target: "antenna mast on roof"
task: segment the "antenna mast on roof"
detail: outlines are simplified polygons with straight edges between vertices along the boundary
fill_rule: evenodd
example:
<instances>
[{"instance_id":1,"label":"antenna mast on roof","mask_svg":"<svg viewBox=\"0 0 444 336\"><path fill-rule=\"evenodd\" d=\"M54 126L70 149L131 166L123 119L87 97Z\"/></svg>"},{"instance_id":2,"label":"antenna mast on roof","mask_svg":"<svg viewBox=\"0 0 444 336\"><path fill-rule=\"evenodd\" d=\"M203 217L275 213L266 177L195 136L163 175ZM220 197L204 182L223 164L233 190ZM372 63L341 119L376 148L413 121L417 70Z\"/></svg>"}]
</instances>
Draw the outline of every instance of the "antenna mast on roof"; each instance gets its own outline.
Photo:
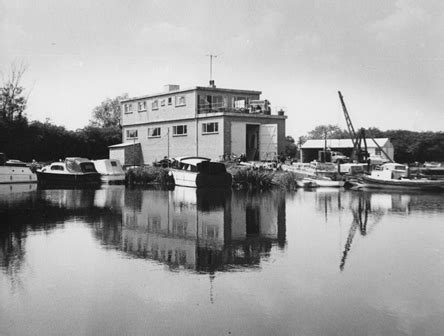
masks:
<instances>
[{"instance_id":1,"label":"antenna mast on roof","mask_svg":"<svg viewBox=\"0 0 444 336\"><path fill-rule=\"evenodd\" d=\"M213 58L215 58L221 55L222 54L216 55L210 54L206 55L210 58L210 86L214 86L214 80L212 78L212 68Z\"/></svg>"}]
</instances>

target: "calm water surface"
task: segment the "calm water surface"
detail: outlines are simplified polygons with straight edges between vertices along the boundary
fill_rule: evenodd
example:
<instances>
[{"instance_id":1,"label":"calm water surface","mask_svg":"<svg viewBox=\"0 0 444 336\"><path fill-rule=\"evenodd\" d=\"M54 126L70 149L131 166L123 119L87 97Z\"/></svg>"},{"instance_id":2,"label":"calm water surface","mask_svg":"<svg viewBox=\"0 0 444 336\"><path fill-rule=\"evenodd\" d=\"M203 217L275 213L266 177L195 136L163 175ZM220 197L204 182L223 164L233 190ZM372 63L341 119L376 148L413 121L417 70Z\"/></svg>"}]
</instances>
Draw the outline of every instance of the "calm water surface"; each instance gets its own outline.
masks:
<instances>
[{"instance_id":1,"label":"calm water surface","mask_svg":"<svg viewBox=\"0 0 444 336\"><path fill-rule=\"evenodd\" d=\"M0 335L444 335L444 329L444 198L444 194L393 193L327 190L259 193L178 188L172 191L130 189L123 186L111 186L96 190L40 190L34 185L0 185Z\"/></svg>"}]
</instances>

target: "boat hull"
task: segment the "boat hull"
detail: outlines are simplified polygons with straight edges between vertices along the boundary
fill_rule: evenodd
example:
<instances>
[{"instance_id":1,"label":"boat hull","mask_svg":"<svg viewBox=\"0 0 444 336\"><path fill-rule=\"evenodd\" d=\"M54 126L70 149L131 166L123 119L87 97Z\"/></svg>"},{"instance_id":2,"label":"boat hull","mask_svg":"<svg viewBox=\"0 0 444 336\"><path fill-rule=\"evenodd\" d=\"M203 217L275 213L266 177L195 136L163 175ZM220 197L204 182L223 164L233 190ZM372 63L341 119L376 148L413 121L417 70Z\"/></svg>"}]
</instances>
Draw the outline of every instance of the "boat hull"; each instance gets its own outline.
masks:
<instances>
[{"instance_id":1,"label":"boat hull","mask_svg":"<svg viewBox=\"0 0 444 336\"><path fill-rule=\"evenodd\" d=\"M417 190L435 190L444 191L444 180L429 180L417 179L419 180L411 179L381 179L363 175L359 179L360 186L368 188L389 189Z\"/></svg>"},{"instance_id":2,"label":"boat hull","mask_svg":"<svg viewBox=\"0 0 444 336\"><path fill-rule=\"evenodd\" d=\"M115 184L123 184L125 181L125 174L109 174L107 175L103 174L102 173L101 178L102 183Z\"/></svg>"},{"instance_id":3,"label":"boat hull","mask_svg":"<svg viewBox=\"0 0 444 336\"><path fill-rule=\"evenodd\" d=\"M181 170L171 169L172 177L173 175L175 185L180 186L190 187L197 188L230 187L232 183L232 178L231 174L227 173L214 175L210 175L204 174L197 172L185 171Z\"/></svg>"},{"instance_id":4,"label":"boat hull","mask_svg":"<svg viewBox=\"0 0 444 336\"><path fill-rule=\"evenodd\" d=\"M37 183L37 176L33 173L29 167L15 166L0 166L0 183L8 183L6 184L15 183Z\"/></svg>"},{"instance_id":5,"label":"boat hull","mask_svg":"<svg viewBox=\"0 0 444 336\"><path fill-rule=\"evenodd\" d=\"M72 186L95 185L101 185L101 175L98 173L71 174L59 174L55 173L41 172L37 171L37 178L39 184L48 185L62 185Z\"/></svg>"}]
</instances>

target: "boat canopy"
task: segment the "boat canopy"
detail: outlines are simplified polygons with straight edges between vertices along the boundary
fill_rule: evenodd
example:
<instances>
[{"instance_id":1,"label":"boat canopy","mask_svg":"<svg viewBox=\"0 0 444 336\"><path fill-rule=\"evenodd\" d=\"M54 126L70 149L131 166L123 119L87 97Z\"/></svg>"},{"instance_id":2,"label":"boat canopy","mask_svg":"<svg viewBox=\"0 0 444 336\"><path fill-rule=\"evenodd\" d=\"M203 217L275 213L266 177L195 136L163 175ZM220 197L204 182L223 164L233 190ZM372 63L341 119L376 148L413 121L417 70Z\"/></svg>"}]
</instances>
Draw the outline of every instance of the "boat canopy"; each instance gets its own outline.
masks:
<instances>
[{"instance_id":1,"label":"boat canopy","mask_svg":"<svg viewBox=\"0 0 444 336\"><path fill-rule=\"evenodd\" d=\"M74 157L72 158L66 158L65 161L68 172L69 171L73 173L97 173L97 172L94 165L90 160L83 158Z\"/></svg>"}]
</instances>

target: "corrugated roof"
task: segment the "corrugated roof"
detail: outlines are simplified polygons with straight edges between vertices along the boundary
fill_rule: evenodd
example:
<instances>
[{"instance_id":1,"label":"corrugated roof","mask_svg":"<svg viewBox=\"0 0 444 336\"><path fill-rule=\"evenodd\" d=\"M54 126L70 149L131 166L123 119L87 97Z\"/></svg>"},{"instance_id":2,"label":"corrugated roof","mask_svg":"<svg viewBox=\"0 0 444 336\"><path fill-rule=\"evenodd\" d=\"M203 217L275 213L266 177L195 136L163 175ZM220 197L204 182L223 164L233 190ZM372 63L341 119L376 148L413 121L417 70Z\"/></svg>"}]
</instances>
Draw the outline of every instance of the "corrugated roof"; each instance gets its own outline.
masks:
<instances>
[{"instance_id":1,"label":"corrugated roof","mask_svg":"<svg viewBox=\"0 0 444 336\"><path fill-rule=\"evenodd\" d=\"M326 139L327 147L332 148L353 148L353 143L351 139ZM303 149L315 149L324 148L325 140L323 139L309 139L300 147ZM380 147L384 147L389 140L388 138L373 138ZM366 139L367 145L370 148L377 147L374 142L370 139Z\"/></svg>"}]
</instances>

